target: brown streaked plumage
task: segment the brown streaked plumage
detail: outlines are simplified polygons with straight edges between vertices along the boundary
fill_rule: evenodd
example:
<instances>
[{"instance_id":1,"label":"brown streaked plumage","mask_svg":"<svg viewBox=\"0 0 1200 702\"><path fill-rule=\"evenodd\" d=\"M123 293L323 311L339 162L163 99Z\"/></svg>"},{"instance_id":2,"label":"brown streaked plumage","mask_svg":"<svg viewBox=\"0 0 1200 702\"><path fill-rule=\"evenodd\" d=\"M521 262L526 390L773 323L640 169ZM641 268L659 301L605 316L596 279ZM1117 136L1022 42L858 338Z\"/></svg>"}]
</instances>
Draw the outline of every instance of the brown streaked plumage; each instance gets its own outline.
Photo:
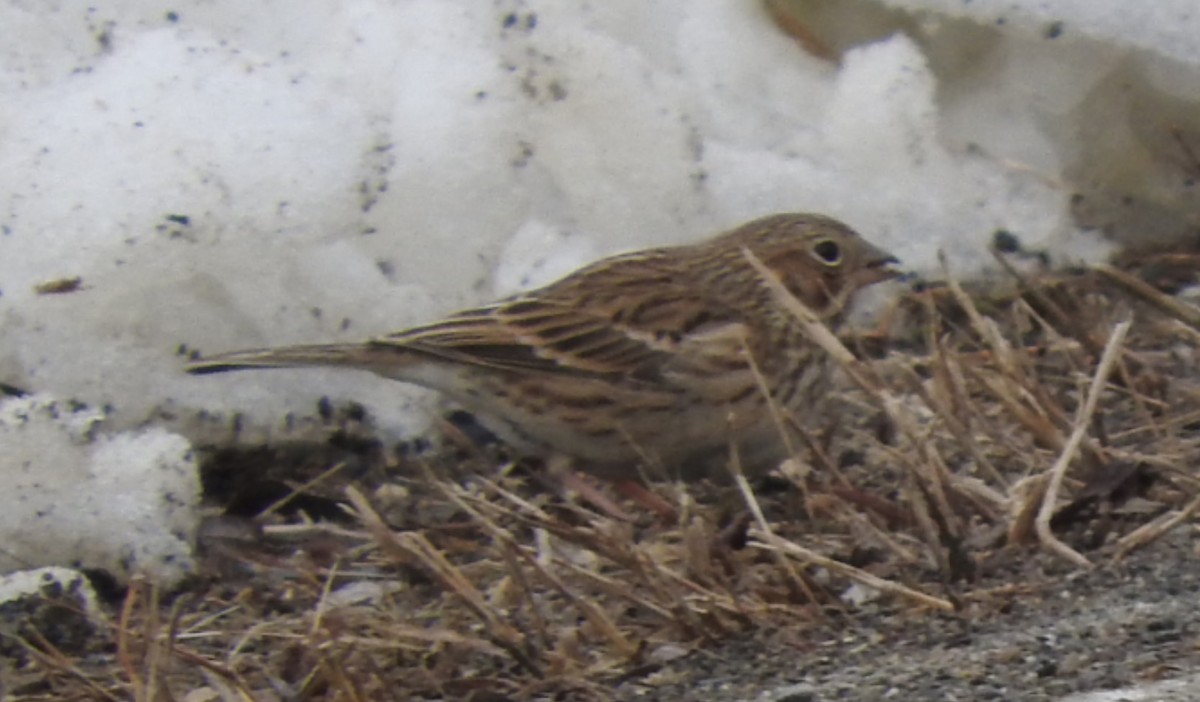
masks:
<instances>
[{"instance_id":1,"label":"brown streaked plumage","mask_svg":"<svg viewBox=\"0 0 1200 702\"><path fill-rule=\"evenodd\" d=\"M761 456L763 445L780 446L777 431L748 360L761 372L776 401L802 418L824 390L830 369L826 354L808 341L797 322L780 307L742 252L747 248L779 276L790 291L836 328L856 290L897 275L888 265L896 260L835 220L813 214L780 214L756 220L698 244L650 249L603 259L547 286L428 324L361 343L303 346L233 352L200 359L187 369L194 374L240 369L320 365L356 368L438 390L485 419L490 428L521 451L568 454L585 470L614 477L635 475L640 464L683 470L696 459L722 452L733 441Z\"/></svg>"}]
</instances>

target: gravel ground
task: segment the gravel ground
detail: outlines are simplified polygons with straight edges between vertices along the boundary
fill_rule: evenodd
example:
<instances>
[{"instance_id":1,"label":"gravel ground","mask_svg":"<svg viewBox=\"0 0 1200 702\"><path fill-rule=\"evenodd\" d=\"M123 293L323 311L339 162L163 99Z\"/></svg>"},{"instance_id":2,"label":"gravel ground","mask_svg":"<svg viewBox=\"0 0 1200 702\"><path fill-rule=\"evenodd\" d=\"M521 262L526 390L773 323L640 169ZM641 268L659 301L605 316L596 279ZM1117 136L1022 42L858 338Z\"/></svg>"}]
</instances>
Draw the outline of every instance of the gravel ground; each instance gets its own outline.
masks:
<instances>
[{"instance_id":1,"label":"gravel ground","mask_svg":"<svg viewBox=\"0 0 1200 702\"><path fill-rule=\"evenodd\" d=\"M914 614L910 609L862 613L831 619L826 627L798 631L788 625L689 655L657 674L659 679L676 679L672 684L627 683L617 690L618 700L776 700L780 702L818 702L824 700L1054 700L1075 692L1112 689L1173 677L1197 668L1200 661L1200 611L1194 596L1200 589L1200 565L1194 527L1180 528L1118 565L1101 565L1091 572L1068 571L1052 556L1036 556L1022 560L1020 576L995 574L996 590L966 607L962 615Z\"/></svg>"}]
</instances>

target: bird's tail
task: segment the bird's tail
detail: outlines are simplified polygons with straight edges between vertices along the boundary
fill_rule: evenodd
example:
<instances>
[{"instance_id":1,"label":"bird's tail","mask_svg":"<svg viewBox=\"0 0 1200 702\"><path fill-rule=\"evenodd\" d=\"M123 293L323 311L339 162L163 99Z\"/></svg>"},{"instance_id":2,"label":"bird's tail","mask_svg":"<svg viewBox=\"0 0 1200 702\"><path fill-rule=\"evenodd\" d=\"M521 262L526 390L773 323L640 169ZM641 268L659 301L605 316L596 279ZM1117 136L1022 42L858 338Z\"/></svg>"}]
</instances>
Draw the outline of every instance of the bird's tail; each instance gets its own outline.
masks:
<instances>
[{"instance_id":1,"label":"bird's tail","mask_svg":"<svg viewBox=\"0 0 1200 702\"><path fill-rule=\"evenodd\" d=\"M406 364L406 353L399 348L366 344L326 344L243 350L200 358L190 363L185 370L192 374L207 374L238 370L321 366L353 368L380 371Z\"/></svg>"}]
</instances>

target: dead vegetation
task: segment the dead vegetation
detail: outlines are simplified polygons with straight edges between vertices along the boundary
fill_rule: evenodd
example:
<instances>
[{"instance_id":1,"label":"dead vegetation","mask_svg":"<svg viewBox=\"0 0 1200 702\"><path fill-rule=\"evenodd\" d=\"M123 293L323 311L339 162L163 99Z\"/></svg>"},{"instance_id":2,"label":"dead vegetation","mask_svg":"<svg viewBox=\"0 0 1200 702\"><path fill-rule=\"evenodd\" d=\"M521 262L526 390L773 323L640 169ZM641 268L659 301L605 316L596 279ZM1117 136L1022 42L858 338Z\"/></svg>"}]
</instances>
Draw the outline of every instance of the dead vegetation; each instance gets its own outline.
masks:
<instances>
[{"instance_id":1,"label":"dead vegetation","mask_svg":"<svg viewBox=\"0 0 1200 702\"><path fill-rule=\"evenodd\" d=\"M136 581L114 606L110 630L70 652L35 632L21 635L24 655L10 677L10 692L24 699L201 700L610 699L616 686L656 687L682 674L672 663L731 637L783 632L797 642L834 620L847 627L864 608L904 611L908 617L945 610L966 617L1025 586L1013 562L1044 549L1070 567L1104 567L1191 518L1199 505L1200 394L1195 384L1200 312L1176 294L1199 268L1197 256L1146 256L1117 266L1030 278L1016 272L987 289L968 292L953 282L904 296L886 333L849 340L857 355L814 323L813 333L844 365L851 382L823 411L827 421L816 431L780 415L779 424L791 427L797 455L769 479L752 484L732 465L733 485L656 483L653 488L676 509L669 524L632 506L633 522L613 519L540 487L539 474L470 441L470 431L448 427L459 442L434 455L400 455L342 427L325 432L341 438L308 457L309 475L288 467L288 492L210 521L205 531L206 573L173 594ZM238 474L270 474L272 453L230 453L213 456L258 456ZM221 508L246 495L242 486L209 491Z\"/></svg>"}]
</instances>

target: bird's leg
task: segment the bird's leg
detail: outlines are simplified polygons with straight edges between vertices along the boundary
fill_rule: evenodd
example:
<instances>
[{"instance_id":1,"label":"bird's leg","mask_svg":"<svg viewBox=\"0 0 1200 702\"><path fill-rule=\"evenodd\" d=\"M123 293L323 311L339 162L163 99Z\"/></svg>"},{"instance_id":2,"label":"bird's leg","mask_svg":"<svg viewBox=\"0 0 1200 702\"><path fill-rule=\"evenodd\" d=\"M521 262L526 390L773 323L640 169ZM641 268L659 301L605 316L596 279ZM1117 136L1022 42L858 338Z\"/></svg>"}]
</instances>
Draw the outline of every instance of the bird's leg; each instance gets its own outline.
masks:
<instances>
[{"instance_id":1,"label":"bird's leg","mask_svg":"<svg viewBox=\"0 0 1200 702\"><path fill-rule=\"evenodd\" d=\"M575 469L572 459L563 455L555 455L546 461L547 473L565 489L572 491L583 500L608 516L621 521L635 521L632 517L594 485L587 477ZM624 479L613 480L613 487L620 494L659 516L666 522L675 518L675 510L665 499L651 491L644 485L635 479Z\"/></svg>"},{"instance_id":2,"label":"bird's leg","mask_svg":"<svg viewBox=\"0 0 1200 702\"><path fill-rule=\"evenodd\" d=\"M614 487L619 493L643 507L654 513L664 522L670 522L675 521L677 514L675 508L661 496L648 488L641 482L635 479L621 479L614 482Z\"/></svg>"},{"instance_id":3,"label":"bird's leg","mask_svg":"<svg viewBox=\"0 0 1200 702\"><path fill-rule=\"evenodd\" d=\"M556 454L546 459L546 474L562 488L574 492L582 499L608 516L621 521L633 521L633 518L582 476L574 467L572 459L562 454Z\"/></svg>"}]
</instances>

